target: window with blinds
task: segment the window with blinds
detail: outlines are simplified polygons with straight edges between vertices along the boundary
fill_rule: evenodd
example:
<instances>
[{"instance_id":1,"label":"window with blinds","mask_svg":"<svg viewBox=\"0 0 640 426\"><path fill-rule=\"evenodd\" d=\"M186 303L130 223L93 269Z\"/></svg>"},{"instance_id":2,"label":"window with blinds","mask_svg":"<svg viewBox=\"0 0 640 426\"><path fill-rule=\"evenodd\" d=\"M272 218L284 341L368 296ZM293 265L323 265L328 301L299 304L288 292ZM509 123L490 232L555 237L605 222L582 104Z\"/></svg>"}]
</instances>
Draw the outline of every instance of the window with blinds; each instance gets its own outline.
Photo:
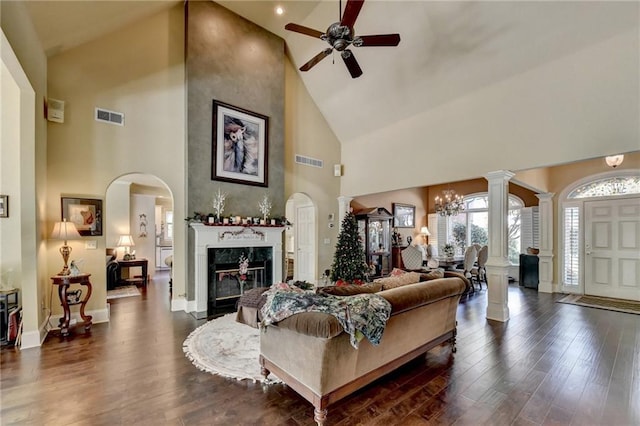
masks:
<instances>
[{"instance_id":1,"label":"window with blinds","mask_svg":"<svg viewBox=\"0 0 640 426\"><path fill-rule=\"evenodd\" d=\"M535 207L526 207L521 209L521 241L520 247L521 253L526 253L526 249L529 247L536 248L540 248L539 241L539 210L537 206Z\"/></svg>"},{"instance_id":2,"label":"window with blinds","mask_svg":"<svg viewBox=\"0 0 640 426\"><path fill-rule=\"evenodd\" d=\"M566 286L578 286L579 282L580 260L579 256L580 246L580 228L579 207L564 207L564 255L563 278L563 284Z\"/></svg>"}]
</instances>

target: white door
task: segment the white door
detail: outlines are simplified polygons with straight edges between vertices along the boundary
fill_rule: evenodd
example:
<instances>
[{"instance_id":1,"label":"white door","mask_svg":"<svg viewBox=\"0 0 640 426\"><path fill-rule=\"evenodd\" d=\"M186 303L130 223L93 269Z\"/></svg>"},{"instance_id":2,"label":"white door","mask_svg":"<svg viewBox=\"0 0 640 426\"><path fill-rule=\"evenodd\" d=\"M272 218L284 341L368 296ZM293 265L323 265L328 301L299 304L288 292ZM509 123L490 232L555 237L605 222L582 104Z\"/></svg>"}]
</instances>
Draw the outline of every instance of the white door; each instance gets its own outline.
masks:
<instances>
[{"instance_id":1,"label":"white door","mask_svg":"<svg viewBox=\"0 0 640 426\"><path fill-rule=\"evenodd\" d=\"M640 198L628 199L585 202L585 294L633 300L640 301Z\"/></svg>"},{"instance_id":2,"label":"white door","mask_svg":"<svg viewBox=\"0 0 640 426\"><path fill-rule=\"evenodd\" d=\"M296 231L294 239L296 243L296 259L294 263L294 275L296 280L304 281L316 283L315 256L315 211L313 205L310 206L296 206L296 212L295 227Z\"/></svg>"}]
</instances>

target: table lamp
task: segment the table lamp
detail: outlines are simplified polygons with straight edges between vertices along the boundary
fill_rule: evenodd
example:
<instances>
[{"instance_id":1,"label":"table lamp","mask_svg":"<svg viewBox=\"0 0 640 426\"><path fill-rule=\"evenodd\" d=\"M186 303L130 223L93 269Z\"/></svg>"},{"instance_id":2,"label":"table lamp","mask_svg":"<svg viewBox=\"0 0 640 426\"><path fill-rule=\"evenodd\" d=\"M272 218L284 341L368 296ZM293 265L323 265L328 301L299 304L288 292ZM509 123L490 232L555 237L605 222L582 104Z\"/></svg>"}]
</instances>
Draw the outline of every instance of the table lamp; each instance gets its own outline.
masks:
<instances>
[{"instance_id":1,"label":"table lamp","mask_svg":"<svg viewBox=\"0 0 640 426\"><path fill-rule=\"evenodd\" d=\"M131 247L135 246L133 239L131 235L121 235L118 240L117 245L119 247L124 247L125 249L125 255L129 255L130 250L130 246ZM130 256L126 256L124 257L128 257Z\"/></svg>"},{"instance_id":2,"label":"table lamp","mask_svg":"<svg viewBox=\"0 0 640 426\"><path fill-rule=\"evenodd\" d=\"M427 237L430 236L430 231L429 233L428 227L425 226L421 227L420 233L423 235L424 241L425 246L427 243Z\"/></svg>"},{"instance_id":3,"label":"table lamp","mask_svg":"<svg viewBox=\"0 0 640 426\"><path fill-rule=\"evenodd\" d=\"M59 249L64 261L64 267L57 275L69 275L68 261L72 248L67 245L67 240L79 239L81 236L73 222L67 222L65 218L63 221L55 223L51 238L54 239L63 240L64 242L63 246Z\"/></svg>"}]
</instances>

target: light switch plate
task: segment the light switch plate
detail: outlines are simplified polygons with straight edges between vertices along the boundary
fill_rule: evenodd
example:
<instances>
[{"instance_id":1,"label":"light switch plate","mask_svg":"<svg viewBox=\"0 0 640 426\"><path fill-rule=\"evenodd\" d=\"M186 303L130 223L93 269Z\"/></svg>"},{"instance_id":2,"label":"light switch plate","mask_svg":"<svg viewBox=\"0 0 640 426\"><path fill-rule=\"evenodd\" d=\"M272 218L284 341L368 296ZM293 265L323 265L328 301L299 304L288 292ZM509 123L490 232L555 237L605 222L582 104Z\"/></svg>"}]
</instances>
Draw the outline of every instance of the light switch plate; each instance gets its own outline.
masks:
<instances>
[{"instance_id":1,"label":"light switch plate","mask_svg":"<svg viewBox=\"0 0 640 426\"><path fill-rule=\"evenodd\" d=\"M325 238L324 240L324 244L326 244L326 245L330 244L330 238Z\"/></svg>"},{"instance_id":2,"label":"light switch plate","mask_svg":"<svg viewBox=\"0 0 640 426\"><path fill-rule=\"evenodd\" d=\"M97 248L97 241L95 240L90 240L85 242L85 249L92 250L98 249Z\"/></svg>"}]
</instances>

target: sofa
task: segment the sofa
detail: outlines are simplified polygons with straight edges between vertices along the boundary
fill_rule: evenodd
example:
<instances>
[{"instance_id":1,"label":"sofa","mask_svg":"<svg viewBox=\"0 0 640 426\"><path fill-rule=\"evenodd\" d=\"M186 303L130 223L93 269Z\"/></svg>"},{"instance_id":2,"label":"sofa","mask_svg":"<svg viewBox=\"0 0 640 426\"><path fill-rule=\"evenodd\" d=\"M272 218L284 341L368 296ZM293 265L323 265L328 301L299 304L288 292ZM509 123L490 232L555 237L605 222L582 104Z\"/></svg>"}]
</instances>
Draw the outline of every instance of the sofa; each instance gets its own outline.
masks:
<instances>
[{"instance_id":1,"label":"sofa","mask_svg":"<svg viewBox=\"0 0 640 426\"><path fill-rule=\"evenodd\" d=\"M120 272L119 265L116 259L117 257L117 253L116 249L112 248L106 248L106 264L107 286L107 290L114 290L118 286L120 279Z\"/></svg>"},{"instance_id":2,"label":"sofa","mask_svg":"<svg viewBox=\"0 0 640 426\"><path fill-rule=\"evenodd\" d=\"M461 277L438 278L422 282L419 273L411 272L398 277L389 277L360 287L360 291L375 292L387 300L391 306L391 312L379 345L375 346L363 338L357 350L350 344L350 337L342 328L336 318L329 314L316 312L304 312L296 314L274 324L263 326L260 339L260 362L265 379L271 372L314 405L314 419L318 425L323 425L326 419L328 406L435 347L446 342L450 343L455 353L456 312L459 301L467 286ZM359 290L334 288L329 294L350 294Z\"/></svg>"}]
</instances>

